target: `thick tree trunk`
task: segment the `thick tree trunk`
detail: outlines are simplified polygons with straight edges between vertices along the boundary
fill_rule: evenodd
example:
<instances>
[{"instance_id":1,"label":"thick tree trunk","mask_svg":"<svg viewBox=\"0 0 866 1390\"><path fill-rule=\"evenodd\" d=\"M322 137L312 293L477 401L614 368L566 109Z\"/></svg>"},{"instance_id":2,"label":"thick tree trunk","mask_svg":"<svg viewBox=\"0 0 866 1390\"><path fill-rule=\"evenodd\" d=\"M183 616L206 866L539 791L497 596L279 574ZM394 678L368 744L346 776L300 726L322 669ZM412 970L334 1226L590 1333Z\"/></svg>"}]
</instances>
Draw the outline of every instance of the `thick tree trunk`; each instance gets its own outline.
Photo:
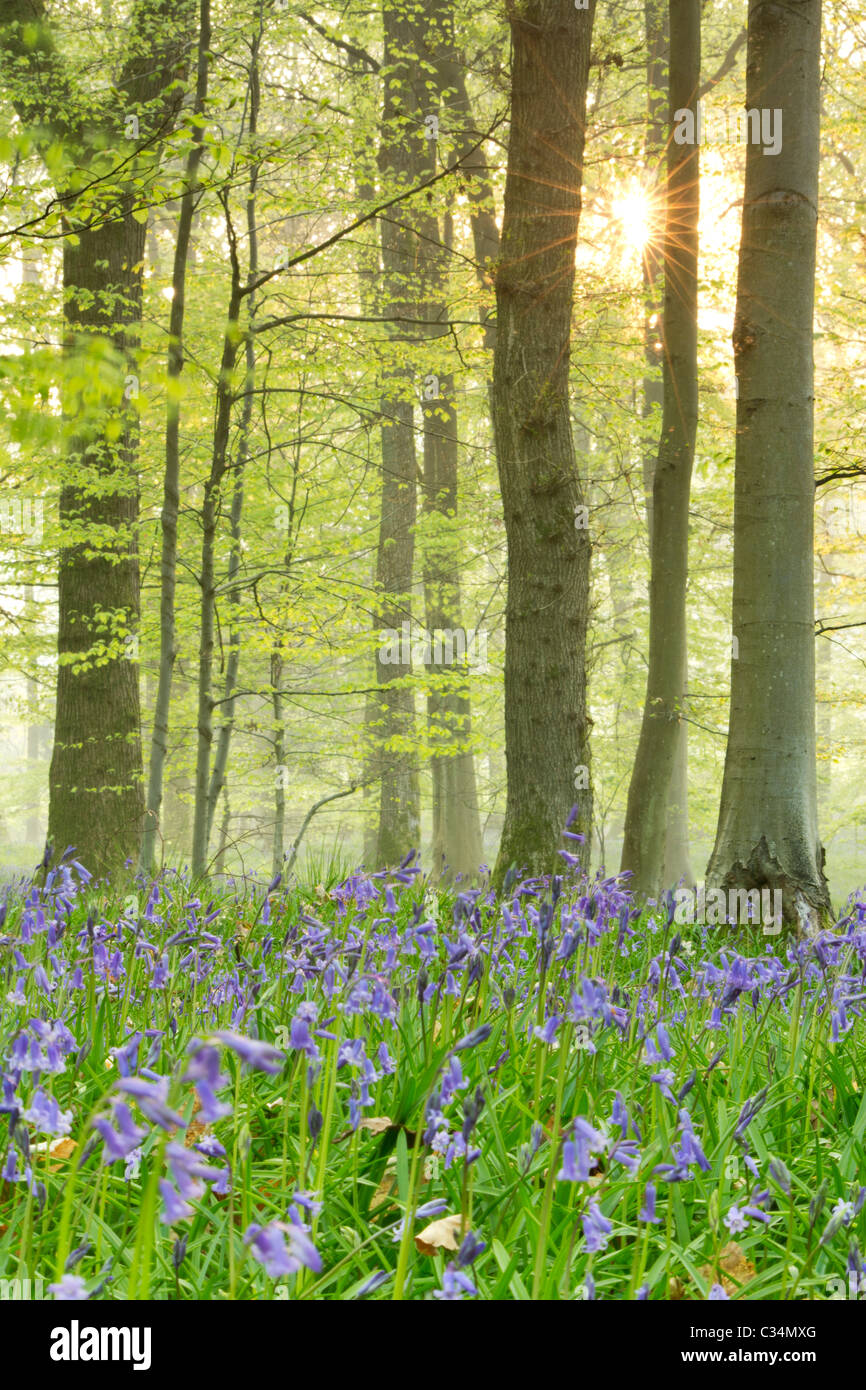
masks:
<instances>
[{"instance_id":1,"label":"thick tree trunk","mask_svg":"<svg viewBox=\"0 0 866 1390\"><path fill-rule=\"evenodd\" d=\"M749 0L746 106L780 112L783 145L778 155L766 155L758 144L748 145L736 312L733 339L738 382L734 533L733 629L739 651L732 663L731 713L718 828L707 877L711 886L781 889L785 921L815 920L830 907L817 822L816 794L813 510L813 407L814 399L813 320L819 156L820 0L784 6Z\"/></svg>"},{"instance_id":2,"label":"thick tree trunk","mask_svg":"<svg viewBox=\"0 0 866 1390\"><path fill-rule=\"evenodd\" d=\"M575 785L589 765L585 648L588 613L590 549L588 531L575 525L582 498L569 412L569 359L590 46L596 4L578 11L571 0L516 0L508 6L513 46L511 122L500 263L496 276L497 328L493 384L493 418L508 551L509 579L506 613L505 722L508 788L505 819L495 875L500 883L511 864L540 874L561 869L561 835L575 797ZM589 797L584 797L575 831L589 837L591 818Z\"/></svg>"},{"instance_id":3,"label":"thick tree trunk","mask_svg":"<svg viewBox=\"0 0 866 1390\"><path fill-rule=\"evenodd\" d=\"M80 410L70 397L63 403L67 416L81 416L83 425L70 444L60 496L60 522L65 533L83 538L62 546L58 579L58 667L54 746L49 775L49 837L59 854L72 844L94 873L120 868L140 837L144 806L137 655L125 639L137 636L140 613L137 543L138 491L135 469L138 441L137 409L120 385L117 398ZM131 216L129 201L122 218L90 230L82 229L63 245L66 351L73 353L87 334L109 337L134 377L140 315L145 228Z\"/></svg>"},{"instance_id":4,"label":"thick tree trunk","mask_svg":"<svg viewBox=\"0 0 866 1390\"><path fill-rule=\"evenodd\" d=\"M189 0L139 0L128 16L126 57L108 98L78 90L78 75L59 50L43 4L0 0L0 49L4 57L4 83L22 122L46 157L62 142L70 166L91 170L104 198L101 223L92 206L79 221L75 192L64 188L63 286L66 352L84 351L90 338L111 342L125 368L126 383L98 400L64 400L65 413L81 419L69 444L60 495L60 518L63 535L58 574L58 670L54 749L49 774L49 835L58 853L74 843L82 860L97 873L119 868L138 847L144 809L138 668L135 646L139 618L137 422L135 358L141 314L145 228L137 218L147 197L147 178L156 170L162 139L180 102L179 64L187 44L193 8ZM140 127L113 174L104 154L123 142L126 119L132 115Z\"/></svg>"},{"instance_id":5,"label":"thick tree trunk","mask_svg":"<svg viewBox=\"0 0 866 1390\"><path fill-rule=\"evenodd\" d=\"M670 126L664 250L665 296L662 330L664 401L661 439L653 481L651 550L649 667L642 725L628 796L621 869L632 873L631 885L638 896L657 896L663 885L669 797L683 711L686 646L686 591L688 556L689 501L698 414L697 353L698 166L698 144L677 144L673 137L677 111L696 110L700 76L700 0L670 0Z\"/></svg>"}]
</instances>

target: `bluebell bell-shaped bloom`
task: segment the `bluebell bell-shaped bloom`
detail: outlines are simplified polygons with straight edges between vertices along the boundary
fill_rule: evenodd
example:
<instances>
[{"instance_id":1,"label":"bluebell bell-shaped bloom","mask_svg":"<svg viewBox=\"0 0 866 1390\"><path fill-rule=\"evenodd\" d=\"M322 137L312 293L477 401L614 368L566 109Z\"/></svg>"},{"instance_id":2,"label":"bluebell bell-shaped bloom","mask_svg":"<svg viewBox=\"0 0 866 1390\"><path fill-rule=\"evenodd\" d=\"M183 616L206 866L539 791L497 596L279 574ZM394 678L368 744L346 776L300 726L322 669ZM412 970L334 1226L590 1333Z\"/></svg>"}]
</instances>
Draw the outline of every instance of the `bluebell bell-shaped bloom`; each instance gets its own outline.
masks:
<instances>
[{"instance_id":1,"label":"bluebell bell-shaped bloom","mask_svg":"<svg viewBox=\"0 0 866 1390\"><path fill-rule=\"evenodd\" d=\"M170 1132L176 1128L186 1128L187 1121L179 1114L169 1109L167 1099L169 1081L167 1077L163 1077L154 1082L149 1082L137 1077L119 1079L115 1084L115 1090L119 1090L134 1097L143 1114L154 1124Z\"/></svg>"},{"instance_id":2,"label":"bluebell bell-shaped bloom","mask_svg":"<svg viewBox=\"0 0 866 1390\"><path fill-rule=\"evenodd\" d=\"M111 1103L114 1125L105 1115L94 1118L93 1127L102 1137L104 1141L103 1163L109 1163L121 1159L125 1159L140 1146L147 1133L146 1129L135 1124L131 1111L125 1102L115 1098Z\"/></svg>"},{"instance_id":3,"label":"bluebell bell-shaped bloom","mask_svg":"<svg viewBox=\"0 0 866 1390\"><path fill-rule=\"evenodd\" d=\"M181 1196L168 1179L163 1178L159 1179L159 1190L163 1200L163 1206L160 1216L161 1223L168 1225L173 1225L182 1220L190 1219L194 1214L194 1209Z\"/></svg>"},{"instance_id":4,"label":"bluebell bell-shaped bloom","mask_svg":"<svg viewBox=\"0 0 866 1390\"><path fill-rule=\"evenodd\" d=\"M61 1111L55 1098L47 1094L39 1087L30 1104L22 1113L22 1118L40 1132L55 1136L61 1136L70 1134L72 1118L72 1111Z\"/></svg>"},{"instance_id":5,"label":"bluebell bell-shaped bloom","mask_svg":"<svg viewBox=\"0 0 866 1390\"><path fill-rule=\"evenodd\" d=\"M645 1188L643 1204L639 1213L639 1221L649 1224L660 1224L660 1219L656 1214L656 1190L655 1185L651 1183L647 1183Z\"/></svg>"},{"instance_id":6,"label":"bluebell bell-shaped bloom","mask_svg":"<svg viewBox=\"0 0 866 1390\"><path fill-rule=\"evenodd\" d=\"M239 1056L244 1063L255 1069L275 1076L281 1071L285 1062L285 1055L269 1043L247 1037L234 1032L223 1031L216 1034L217 1038Z\"/></svg>"},{"instance_id":7,"label":"bluebell bell-shaped bloom","mask_svg":"<svg viewBox=\"0 0 866 1390\"><path fill-rule=\"evenodd\" d=\"M274 1221L263 1227L254 1223L248 1227L244 1235L244 1243L248 1245L254 1258L263 1265L269 1278L276 1279L296 1272L303 1266L317 1272L321 1271L321 1259L312 1242L304 1231L294 1224Z\"/></svg>"},{"instance_id":8,"label":"bluebell bell-shaped bloom","mask_svg":"<svg viewBox=\"0 0 866 1390\"><path fill-rule=\"evenodd\" d=\"M587 1211L583 1214L582 1221L587 1251L591 1253L597 1252L605 1249L612 1229L612 1222L602 1214L599 1203L593 1200L589 1202Z\"/></svg>"},{"instance_id":9,"label":"bluebell bell-shaped bloom","mask_svg":"<svg viewBox=\"0 0 866 1390\"><path fill-rule=\"evenodd\" d=\"M473 1048L485 1042L492 1032L492 1025L488 1024L484 1024L473 1030L456 1044L451 1052L458 1052Z\"/></svg>"},{"instance_id":10,"label":"bluebell bell-shaped bloom","mask_svg":"<svg viewBox=\"0 0 866 1390\"><path fill-rule=\"evenodd\" d=\"M446 1301L458 1301L462 1299L465 1293L475 1297L479 1292L468 1276L462 1270L458 1270L451 1261L444 1270L441 1290L434 1291L434 1299Z\"/></svg>"},{"instance_id":11,"label":"bluebell bell-shaped bloom","mask_svg":"<svg viewBox=\"0 0 866 1390\"><path fill-rule=\"evenodd\" d=\"M49 1284L48 1289L53 1294L56 1301L86 1301L89 1297L85 1280L80 1276L69 1273L65 1273L57 1283Z\"/></svg>"}]
</instances>

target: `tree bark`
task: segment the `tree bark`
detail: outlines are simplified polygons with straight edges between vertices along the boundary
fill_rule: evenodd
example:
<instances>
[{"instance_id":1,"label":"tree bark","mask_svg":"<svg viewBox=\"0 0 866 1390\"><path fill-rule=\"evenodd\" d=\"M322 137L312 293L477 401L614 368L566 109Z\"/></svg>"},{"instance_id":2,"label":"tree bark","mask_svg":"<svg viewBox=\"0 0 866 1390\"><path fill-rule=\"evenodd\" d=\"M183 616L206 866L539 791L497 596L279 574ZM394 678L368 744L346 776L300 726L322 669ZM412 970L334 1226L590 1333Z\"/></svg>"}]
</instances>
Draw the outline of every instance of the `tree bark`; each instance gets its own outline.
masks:
<instances>
[{"instance_id":1,"label":"tree bark","mask_svg":"<svg viewBox=\"0 0 866 1390\"><path fill-rule=\"evenodd\" d=\"M688 560L689 501L698 415L697 348L698 190L699 145L677 144L673 137L677 111L696 110L700 76L700 0L670 0L670 111L664 251L665 297L662 331L664 399L661 437L653 481L651 552L649 662L642 726L628 796L621 869L632 873L631 887L639 897L657 896L663 885L669 797L682 721L686 654L686 591Z\"/></svg>"},{"instance_id":2,"label":"tree bark","mask_svg":"<svg viewBox=\"0 0 866 1390\"><path fill-rule=\"evenodd\" d=\"M576 768L589 769L585 655L589 592L590 541L587 529L575 525L582 498L569 412L569 359L590 47L596 4L577 11L571 0L514 0L508 7L513 47L511 120L500 261L496 275L497 327L493 380L493 419L508 552L505 671L505 727L508 790L503 831L494 878L500 883L511 865L541 874L561 868L561 835L575 798ZM588 863L591 799L584 795L574 832L584 835L583 853Z\"/></svg>"},{"instance_id":3,"label":"tree bark","mask_svg":"<svg viewBox=\"0 0 866 1390\"><path fill-rule=\"evenodd\" d=\"M220 369L217 383L211 469L205 482L201 517L200 610L197 716L197 744L191 864L193 879L202 878L207 872L211 751L213 739L213 667L216 608L216 542L221 502L221 492L227 469L233 397L232 378L242 337L239 325L242 291L236 241L225 194L223 194L231 264L231 285Z\"/></svg>"},{"instance_id":4,"label":"tree bark","mask_svg":"<svg viewBox=\"0 0 866 1390\"><path fill-rule=\"evenodd\" d=\"M97 405L66 393L64 413L80 422L68 444L60 491L61 549L58 572L58 668L54 747L49 773L49 837L59 854L72 844L91 870L100 874L119 867L138 847L144 809L138 668L134 647L140 612L137 542L138 502L138 422L133 390L128 384L104 391ZM74 195L67 190L63 225L64 348L67 355L85 354L96 338L111 344L118 375L134 380L141 318L145 227L141 220L147 169L155 169L160 143L181 100L172 89L189 36L191 4L141 0L132 11L127 57L112 97L95 100L78 92L74 76L57 47L41 0L0 0L0 40L7 88L22 121L45 153L62 141L72 167L96 169L102 174L103 204L79 220ZM123 148L126 115L136 115L141 130L125 151L125 173L105 175L106 150Z\"/></svg>"},{"instance_id":5,"label":"tree bark","mask_svg":"<svg viewBox=\"0 0 866 1390\"><path fill-rule=\"evenodd\" d=\"M717 835L706 878L712 886L782 890L784 920L816 922L830 907L817 821L815 715L813 406L814 402L813 323L819 154L821 0L783 6L749 0L746 106L782 112L782 149L768 157L756 143L748 146L733 346L738 383L734 523L733 630L739 653L732 663L730 722Z\"/></svg>"},{"instance_id":6,"label":"tree bark","mask_svg":"<svg viewBox=\"0 0 866 1390\"><path fill-rule=\"evenodd\" d=\"M175 609L178 517L180 494L180 402L177 387L184 365L183 335L185 312L185 292L192 223L197 199L198 176L204 145L203 115L207 97L211 33L210 0L200 0L200 12L196 87L193 109L193 142L189 150L174 253L167 373L168 385L166 411L165 456L161 526L162 530L159 670L153 722L145 820L138 867L146 873L153 868L162 805L164 769L168 750L170 704L174 669L177 654Z\"/></svg>"},{"instance_id":7,"label":"tree bark","mask_svg":"<svg viewBox=\"0 0 866 1390\"><path fill-rule=\"evenodd\" d=\"M414 396L411 366L396 365L391 353L382 396L381 462L382 466L381 514L377 557L378 629L400 633L404 622L411 624L417 497L417 468L414 431ZM385 0L383 7L384 39L384 110L379 162L381 177L399 191L434 171L434 145L423 122L431 102L426 89L430 76L421 60L426 45L422 32L426 12L423 0ZM376 857L379 866L397 863L420 841L420 799L417 754L413 747L415 715L411 651L405 652L401 642L398 661L383 659L384 645L377 652L377 682L381 692L374 727L380 753L381 782ZM382 221L383 315L387 318L420 318L416 280L423 251L419 231L435 229L435 219L403 204ZM395 322L391 330L392 343L412 341L418 335Z\"/></svg>"}]
</instances>

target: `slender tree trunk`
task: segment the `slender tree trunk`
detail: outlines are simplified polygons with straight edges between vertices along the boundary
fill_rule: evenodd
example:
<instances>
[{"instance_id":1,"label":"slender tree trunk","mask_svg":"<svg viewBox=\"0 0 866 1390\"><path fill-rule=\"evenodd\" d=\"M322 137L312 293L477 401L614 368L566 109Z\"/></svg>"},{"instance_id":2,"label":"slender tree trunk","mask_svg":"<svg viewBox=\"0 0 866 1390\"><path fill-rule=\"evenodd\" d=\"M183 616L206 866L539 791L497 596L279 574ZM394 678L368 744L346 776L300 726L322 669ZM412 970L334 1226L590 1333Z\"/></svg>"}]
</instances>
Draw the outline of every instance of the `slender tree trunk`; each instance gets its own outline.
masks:
<instances>
[{"instance_id":1,"label":"slender tree trunk","mask_svg":"<svg viewBox=\"0 0 866 1390\"><path fill-rule=\"evenodd\" d=\"M283 662L281 644L275 644L271 651L270 670L274 732L275 783L274 788L274 821L272 841L272 878L282 871L284 855L286 797L285 792L285 734L282 695Z\"/></svg>"},{"instance_id":2,"label":"slender tree trunk","mask_svg":"<svg viewBox=\"0 0 866 1390\"><path fill-rule=\"evenodd\" d=\"M178 518L180 494L180 403L177 385L184 366L183 334L185 311L185 290L192 224L198 189L198 176L204 144L203 116L207 95L211 33L210 0L200 0L200 14L196 87L193 110L193 142L188 153L184 191L181 200L172 276L172 297L169 330L164 478L163 482L160 620L160 648L158 681L154 712L145 819L138 866L146 873L153 868L162 803L164 771L168 748L170 707L173 675L177 652L175 610Z\"/></svg>"},{"instance_id":3,"label":"slender tree trunk","mask_svg":"<svg viewBox=\"0 0 866 1390\"><path fill-rule=\"evenodd\" d=\"M585 657L589 594L590 543L587 529L575 525L582 499L569 411L569 358L590 50L595 4L578 11L571 0L526 0L508 5L513 47L511 120L500 266L496 275L497 329L493 384L493 417L508 550L509 580L506 613L505 722L508 789L505 820L495 875L500 883L510 865L537 873L560 869L561 835L575 797L576 768L589 768ZM573 830L588 839L592 812L586 796Z\"/></svg>"},{"instance_id":4,"label":"slender tree trunk","mask_svg":"<svg viewBox=\"0 0 866 1390\"><path fill-rule=\"evenodd\" d=\"M237 582L241 567L241 530L244 500L244 482L252 418L256 366L253 334L256 308L254 290L248 293L248 328L245 345L246 371L243 402L236 454L232 474L232 499L230 519L230 551L227 576L229 621L228 626L228 653L225 670L222 707L223 721L218 736L208 795L207 837L209 842L214 817L227 769L236 708L236 696L241 649L240 626L240 599ZM258 274L258 231L256 217L256 195L259 165L252 163L246 205L248 252L248 285L252 285ZM249 77L249 138L254 143L257 137L260 102L259 53L261 33L254 35L251 45Z\"/></svg>"},{"instance_id":5,"label":"slender tree trunk","mask_svg":"<svg viewBox=\"0 0 866 1390\"><path fill-rule=\"evenodd\" d=\"M428 723L432 748L433 808L432 861L435 874L471 876L477 874L483 857L474 758L468 745L471 738L471 708L465 673L459 665L443 668L432 661L429 665ZM425 511L436 519L434 535L425 539L425 587L427 632L433 639L437 630L462 631L461 599L457 563L459 535L455 533L458 481L458 439L453 376L449 373L439 379L439 398L425 406L424 463ZM431 641L431 655L436 656L436 641Z\"/></svg>"},{"instance_id":6,"label":"slender tree trunk","mask_svg":"<svg viewBox=\"0 0 866 1390\"><path fill-rule=\"evenodd\" d=\"M433 659L428 664L428 729L432 749L431 772L433 789L431 858L435 875L469 877L478 873L483 855L472 738L471 702L465 672L458 663L444 669ZM459 566L461 546L457 527L459 446L454 374L435 372L424 380L438 382L436 397L424 400L424 507L426 526L423 541L426 624L431 640L431 658L437 657L435 632L463 632ZM460 84L456 102L463 129L457 133L454 154L472 164L468 178L479 172L477 160L467 154L472 142L465 130L472 123L463 76L455 55L451 0L428 1L428 16L435 45L434 60L441 92L453 81ZM429 330L432 343L448 335L448 274L453 237L453 224L450 209L443 219L445 233L440 233L439 218L431 229L439 246L423 258L430 277L423 297L427 302L427 317L443 325ZM477 240L486 211L474 195L472 206L473 228Z\"/></svg>"},{"instance_id":7,"label":"slender tree trunk","mask_svg":"<svg viewBox=\"0 0 866 1390\"><path fill-rule=\"evenodd\" d=\"M211 470L205 482L201 521L201 554L199 582L201 592L197 716L197 746L192 847L192 873L194 879L203 877L207 868L211 747L213 740L213 663L215 636L216 596L215 554L222 486L226 475L233 395L232 378L242 337L239 326L242 297L236 241L226 207L226 220L229 237L232 281L217 389Z\"/></svg>"},{"instance_id":8,"label":"slender tree trunk","mask_svg":"<svg viewBox=\"0 0 866 1390\"><path fill-rule=\"evenodd\" d=\"M813 404L814 400L813 321L819 157L821 0L805 0L786 7L749 0L746 107L772 110L782 122L782 150L766 156L758 143L747 146L742 234L733 343L738 381L734 530L733 630L739 650L732 664L731 712L718 829L706 878L713 886L781 889L785 921L817 920L830 907L817 822L815 725Z\"/></svg>"},{"instance_id":9,"label":"slender tree trunk","mask_svg":"<svg viewBox=\"0 0 866 1390\"><path fill-rule=\"evenodd\" d=\"M411 367L396 366L391 358L381 404L382 494L377 566L380 629L400 633L404 622L411 624L418 470L414 434L414 396ZM426 92L429 75L419 62L425 46L421 33L425 12L424 0L384 0L384 112L379 162L382 178L395 188L409 186L433 170L433 143L423 120L434 103ZM397 863L420 839L420 801L417 755L412 745L415 717L411 654L402 643L377 652L377 681L381 691L375 725L381 756L380 805L376 857L378 865ZM383 315L393 319L392 342L410 341L418 335L398 320L420 318L416 277L422 252L418 231L422 222L435 225L434 219L403 205L381 223L383 278Z\"/></svg>"},{"instance_id":10,"label":"slender tree trunk","mask_svg":"<svg viewBox=\"0 0 866 1390\"><path fill-rule=\"evenodd\" d=\"M662 433L654 476L651 538L650 643L646 698L640 736L629 790L621 869L633 873L631 886L640 897L657 896L663 884L669 797L683 711L686 633L689 502L698 414L697 349L698 174L699 145L676 143L673 134L678 110L696 112L700 75L700 0L670 0L670 126L664 250L665 298L662 330L664 398Z\"/></svg>"}]
</instances>

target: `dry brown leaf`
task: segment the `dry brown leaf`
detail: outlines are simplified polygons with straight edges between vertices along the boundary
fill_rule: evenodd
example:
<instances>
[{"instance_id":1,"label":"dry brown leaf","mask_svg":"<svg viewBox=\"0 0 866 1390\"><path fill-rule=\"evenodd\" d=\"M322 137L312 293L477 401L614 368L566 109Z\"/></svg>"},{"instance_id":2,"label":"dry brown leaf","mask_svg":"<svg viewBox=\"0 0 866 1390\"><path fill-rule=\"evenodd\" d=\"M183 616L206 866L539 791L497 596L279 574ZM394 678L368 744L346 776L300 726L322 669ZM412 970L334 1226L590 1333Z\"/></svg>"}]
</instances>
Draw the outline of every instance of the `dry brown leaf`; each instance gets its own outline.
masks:
<instances>
[{"instance_id":1,"label":"dry brown leaf","mask_svg":"<svg viewBox=\"0 0 866 1390\"><path fill-rule=\"evenodd\" d=\"M684 1299L685 1295L685 1286L682 1280L676 1276L671 1276L668 1281L667 1288L667 1298L672 1301L679 1301Z\"/></svg>"},{"instance_id":2,"label":"dry brown leaf","mask_svg":"<svg viewBox=\"0 0 866 1390\"><path fill-rule=\"evenodd\" d=\"M739 1289L756 1275L756 1269L753 1263L747 1259L738 1243L731 1241L724 1246L719 1255L719 1269L714 1272L710 1264L706 1264L700 1268L701 1275L709 1283L721 1283L728 1296L733 1296Z\"/></svg>"},{"instance_id":3,"label":"dry brown leaf","mask_svg":"<svg viewBox=\"0 0 866 1390\"><path fill-rule=\"evenodd\" d=\"M455 1251L459 1249L459 1234L463 1218L458 1214L441 1217L433 1221L415 1236L415 1246L421 1254L433 1255L440 1249Z\"/></svg>"},{"instance_id":4,"label":"dry brown leaf","mask_svg":"<svg viewBox=\"0 0 866 1390\"><path fill-rule=\"evenodd\" d=\"M187 1127L184 1142L184 1147L190 1148L204 1138L212 1134L211 1126L192 1119Z\"/></svg>"},{"instance_id":5,"label":"dry brown leaf","mask_svg":"<svg viewBox=\"0 0 866 1390\"><path fill-rule=\"evenodd\" d=\"M394 1123L389 1116L374 1116L362 1118L359 1124L360 1130L366 1130L374 1134L378 1134L383 1132L392 1127Z\"/></svg>"},{"instance_id":6,"label":"dry brown leaf","mask_svg":"<svg viewBox=\"0 0 866 1390\"><path fill-rule=\"evenodd\" d=\"M76 1149L76 1141L68 1136L58 1138L48 1141L31 1144L31 1150L35 1153L47 1153L48 1159L47 1167L50 1171L56 1169L60 1163L70 1158Z\"/></svg>"},{"instance_id":7,"label":"dry brown leaf","mask_svg":"<svg viewBox=\"0 0 866 1390\"><path fill-rule=\"evenodd\" d=\"M396 1188L396 1173L386 1173L373 1195L371 1199L370 1210L373 1211L384 1204L392 1194Z\"/></svg>"}]
</instances>

